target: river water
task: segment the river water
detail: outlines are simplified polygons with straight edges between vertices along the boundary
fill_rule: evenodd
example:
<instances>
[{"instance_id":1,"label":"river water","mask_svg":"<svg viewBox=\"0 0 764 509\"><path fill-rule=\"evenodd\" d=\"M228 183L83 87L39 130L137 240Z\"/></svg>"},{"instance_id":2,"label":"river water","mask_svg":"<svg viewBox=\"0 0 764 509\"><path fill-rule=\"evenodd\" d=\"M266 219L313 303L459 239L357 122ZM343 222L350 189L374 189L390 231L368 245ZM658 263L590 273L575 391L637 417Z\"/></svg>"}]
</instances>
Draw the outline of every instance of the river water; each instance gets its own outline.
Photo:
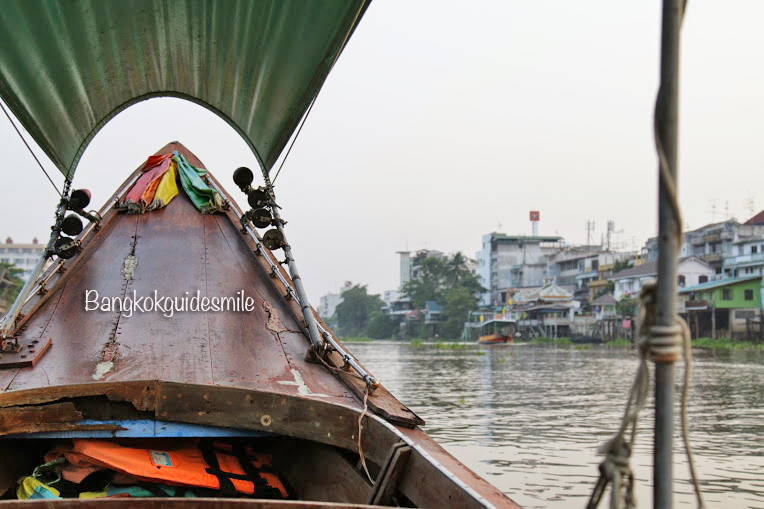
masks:
<instances>
[{"instance_id":1,"label":"river water","mask_svg":"<svg viewBox=\"0 0 764 509\"><path fill-rule=\"evenodd\" d=\"M596 449L617 430L637 367L637 357L629 348L596 346L586 349L518 344L507 346L466 346L461 349L438 348L433 344L413 345L397 341L350 344L352 352L389 390L427 422L423 429L445 447L448 451L524 507L564 508L585 506L598 475ZM689 411L690 433L697 469L707 506L730 508L764 508L764 352L695 350ZM651 386L649 400L641 415L632 466L637 476L637 500L639 507L652 507L652 450L653 402ZM675 505L680 508L696 506L679 432L675 433ZM680 381L683 367L677 368L676 379ZM599 507L607 507L609 500L603 500Z\"/></svg>"}]
</instances>

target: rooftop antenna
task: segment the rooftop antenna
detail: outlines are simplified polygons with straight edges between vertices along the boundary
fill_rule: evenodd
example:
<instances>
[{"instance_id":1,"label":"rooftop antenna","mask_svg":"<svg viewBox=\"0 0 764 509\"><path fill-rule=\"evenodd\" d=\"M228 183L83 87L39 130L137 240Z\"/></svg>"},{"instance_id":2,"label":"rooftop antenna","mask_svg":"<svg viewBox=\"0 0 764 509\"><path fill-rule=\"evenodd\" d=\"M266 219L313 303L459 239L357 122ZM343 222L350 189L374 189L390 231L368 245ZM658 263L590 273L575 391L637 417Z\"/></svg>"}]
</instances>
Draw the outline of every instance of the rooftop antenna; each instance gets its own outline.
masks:
<instances>
[{"instance_id":1,"label":"rooftop antenna","mask_svg":"<svg viewBox=\"0 0 764 509\"><path fill-rule=\"evenodd\" d=\"M591 246L592 242L592 235L594 231L595 226L595 222L592 220L587 220L586 226L587 232L587 251L589 250L589 246Z\"/></svg>"},{"instance_id":2,"label":"rooftop antenna","mask_svg":"<svg viewBox=\"0 0 764 509\"><path fill-rule=\"evenodd\" d=\"M715 223L716 221L717 200L712 198L711 203L711 212L712 218L711 223Z\"/></svg>"},{"instance_id":3,"label":"rooftop antenna","mask_svg":"<svg viewBox=\"0 0 764 509\"><path fill-rule=\"evenodd\" d=\"M725 220L729 220L730 219L729 208L729 202L727 201L725 201Z\"/></svg>"},{"instance_id":4,"label":"rooftop antenna","mask_svg":"<svg viewBox=\"0 0 764 509\"><path fill-rule=\"evenodd\" d=\"M749 218L753 217L755 213L755 207L753 198L749 195L749 196L746 201L746 209L748 213Z\"/></svg>"},{"instance_id":5,"label":"rooftop antenna","mask_svg":"<svg viewBox=\"0 0 764 509\"><path fill-rule=\"evenodd\" d=\"M610 251L612 246L611 243L611 237L612 235L615 231L615 224L613 220L608 220L607 223L607 227L606 240L607 238L606 247L606 251Z\"/></svg>"}]
</instances>

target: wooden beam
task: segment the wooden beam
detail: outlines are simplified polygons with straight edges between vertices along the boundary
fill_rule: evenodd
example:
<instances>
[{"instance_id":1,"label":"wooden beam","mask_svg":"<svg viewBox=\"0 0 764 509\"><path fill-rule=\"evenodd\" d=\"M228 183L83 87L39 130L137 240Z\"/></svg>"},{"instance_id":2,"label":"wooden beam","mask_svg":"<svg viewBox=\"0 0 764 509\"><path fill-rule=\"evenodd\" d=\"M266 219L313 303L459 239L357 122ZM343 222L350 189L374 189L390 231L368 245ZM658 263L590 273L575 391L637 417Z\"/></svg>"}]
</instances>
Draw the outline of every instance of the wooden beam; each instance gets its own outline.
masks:
<instances>
[{"instance_id":1,"label":"wooden beam","mask_svg":"<svg viewBox=\"0 0 764 509\"><path fill-rule=\"evenodd\" d=\"M398 482L401 475L411 453L411 447L402 442L400 442L392 446L385 464L379 474L373 490L367 502L369 505L391 505L393 501L393 497L397 490Z\"/></svg>"}]
</instances>

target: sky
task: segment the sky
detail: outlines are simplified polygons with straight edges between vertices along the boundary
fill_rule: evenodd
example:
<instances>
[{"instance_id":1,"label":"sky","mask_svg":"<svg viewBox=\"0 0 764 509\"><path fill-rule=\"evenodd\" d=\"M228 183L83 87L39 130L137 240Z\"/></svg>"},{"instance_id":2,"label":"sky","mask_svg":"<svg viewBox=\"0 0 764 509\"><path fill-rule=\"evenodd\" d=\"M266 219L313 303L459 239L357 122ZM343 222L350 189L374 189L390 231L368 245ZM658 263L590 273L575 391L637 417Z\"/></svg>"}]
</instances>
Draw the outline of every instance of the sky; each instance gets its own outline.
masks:
<instances>
[{"instance_id":1,"label":"sky","mask_svg":"<svg viewBox=\"0 0 764 509\"><path fill-rule=\"evenodd\" d=\"M528 211L540 210L539 234L563 236L570 245L587 242L587 221L594 221L593 241L600 242L608 221L615 222L614 242L623 249L639 249L657 230L657 161L652 133L652 118L659 77L661 2L479 0L474 2L379 0L373 2L323 88L275 184L290 243L311 302L317 306L321 294L336 292L345 281L366 285L373 294L394 289L399 285L398 250L433 249L475 256L484 233L531 234ZM760 0L689 0L682 35L680 77L679 196L686 230L731 217L744 221L764 207L764 32L760 28L764 5ZM94 208L99 208L131 171L167 142L177 140L192 150L241 204L245 201L230 179L234 169L243 165L258 170L256 160L234 130L212 113L195 104L170 98L149 100L127 109L104 127L85 152L73 184L92 190ZM58 197L5 117L0 117L1 174L5 178L4 197L0 202L0 236L28 243L34 236L47 240ZM64 179L39 149L35 150L59 188Z\"/></svg>"}]
</instances>

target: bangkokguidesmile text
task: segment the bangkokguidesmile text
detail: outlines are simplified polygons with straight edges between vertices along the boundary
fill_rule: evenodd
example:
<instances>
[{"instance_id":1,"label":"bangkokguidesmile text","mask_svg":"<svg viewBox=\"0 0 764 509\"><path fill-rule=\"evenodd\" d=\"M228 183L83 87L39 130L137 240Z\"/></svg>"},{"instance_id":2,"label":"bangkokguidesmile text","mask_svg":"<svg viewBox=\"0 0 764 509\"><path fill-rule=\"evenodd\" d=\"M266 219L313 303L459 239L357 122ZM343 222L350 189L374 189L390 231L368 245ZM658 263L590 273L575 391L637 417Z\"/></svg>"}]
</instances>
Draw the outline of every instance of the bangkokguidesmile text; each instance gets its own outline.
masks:
<instances>
[{"instance_id":1,"label":"bangkokguidesmile text","mask_svg":"<svg viewBox=\"0 0 764 509\"><path fill-rule=\"evenodd\" d=\"M131 317L134 312L158 312L169 319L176 312L218 312L222 311L243 312L251 312L255 306L255 299L245 296L244 291L240 290L235 296L220 297L216 296L210 297L201 295L201 291L197 289L196 293L185 292L184 296L177 297L160 296L156 290L150 296L138 296L136 291L121 297L99 297L98 290L85 290L85 312L93 311L120 312L126 317Z\"/></svg>"}]
</instances>

